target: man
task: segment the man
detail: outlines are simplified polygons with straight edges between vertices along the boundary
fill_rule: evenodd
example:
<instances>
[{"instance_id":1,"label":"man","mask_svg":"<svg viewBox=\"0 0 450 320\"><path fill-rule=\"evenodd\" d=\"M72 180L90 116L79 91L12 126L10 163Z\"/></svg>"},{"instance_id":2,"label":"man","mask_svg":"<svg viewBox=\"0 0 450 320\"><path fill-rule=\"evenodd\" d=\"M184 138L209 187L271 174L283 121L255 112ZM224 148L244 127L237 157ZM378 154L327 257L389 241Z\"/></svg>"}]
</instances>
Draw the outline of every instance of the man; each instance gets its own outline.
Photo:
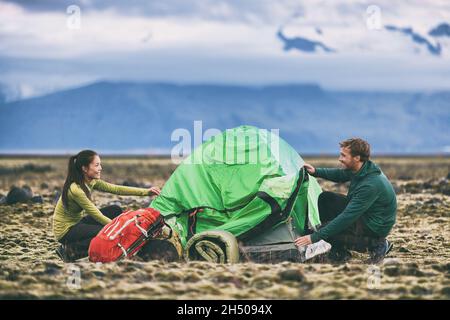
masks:
<instances>
[{"instance_id":1,"label":"man","mask_svg":"<svg viewBox=\"0 0 450 320\"><path fill-rule=\"evenodd\" d=\"M340 183L350 181L350 185L347 196L329 192L323 192L319 197L318 204L322 227L312 234L297 238L294 243L299 246L305 246L316 242L322 239L332 244L332 249L330 253L331 258L338 261L346 261L351 255L348 250L363 252L369 251L370 256L369 263L380 263L393 246L386 239L396 220L396 213L397 205L395 192L390 182L377 165L370 160L370 145L362 139L355 138L346 140L340 143L340 155L339 160L345 169L327 168L315 168L309 164L305 164L308 173L316 177Z\"/></svg>"}]
</instances>

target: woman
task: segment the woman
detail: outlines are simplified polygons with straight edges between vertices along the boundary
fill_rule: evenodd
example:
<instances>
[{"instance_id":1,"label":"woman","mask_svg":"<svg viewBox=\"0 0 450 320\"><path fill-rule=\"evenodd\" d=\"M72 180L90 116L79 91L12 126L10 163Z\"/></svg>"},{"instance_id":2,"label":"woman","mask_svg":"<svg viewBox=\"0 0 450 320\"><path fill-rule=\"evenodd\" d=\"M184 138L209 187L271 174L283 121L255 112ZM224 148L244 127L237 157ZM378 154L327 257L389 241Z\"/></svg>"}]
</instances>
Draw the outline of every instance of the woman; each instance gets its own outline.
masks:
<instances>
[{"instance_id":1,"label":"woman","mask_svg":"<svg viewBox=\"0 0 450 320\"><path fill-rule=\"evenodd\" d=\"M96 236L101 229L113 219L122 213L122 209L116 205L108 206L99 210L94 204L91 199L91 191L97 190L120 195L130 195L143 196L160 195L160 190L155 187L148 189L114 185L106 182L100 179L102 168L100 158L96 152L89 150L84 150L69 158L68 172L61 196L56 206L53 217L53 233L61 245L57 250L58 255L65 261L70 261L76 258L86 257L91 239Z\"/></svg>"}]
</instances>

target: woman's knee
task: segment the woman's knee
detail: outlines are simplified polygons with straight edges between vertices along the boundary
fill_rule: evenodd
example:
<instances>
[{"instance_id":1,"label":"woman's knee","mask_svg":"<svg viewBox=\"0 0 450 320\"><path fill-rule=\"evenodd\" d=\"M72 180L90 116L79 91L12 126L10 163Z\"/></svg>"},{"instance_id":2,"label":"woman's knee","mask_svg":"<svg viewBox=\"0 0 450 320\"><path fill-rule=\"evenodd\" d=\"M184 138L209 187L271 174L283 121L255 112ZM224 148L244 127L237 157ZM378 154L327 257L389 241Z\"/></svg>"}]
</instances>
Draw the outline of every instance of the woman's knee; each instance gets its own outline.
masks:
<instances>
[{"instance_id":1,"label":"woman's knee","mask_svg":"<svg viewBox=\"0 0 450 320\"><path fill-rule=\"evenodd\" d=\"M104 214L104 215L111 219L115 218L116 217L122 213L123 211L121 207L117 205L110 205L99 210Z\"/></svg>"},{"instance_id":2,"label":"woman's knee","mask_svg":"<svg viewBox=\"0 0 450 320\"><path fill-rule=\"evenodd\" d=\"M74 242L83 241L89 241L97 235L103 227L103 225L99 224L96 225L79 223L71 228L61 240L59 241L63 244L69 244Z\"/></svg>"}]
</instances>

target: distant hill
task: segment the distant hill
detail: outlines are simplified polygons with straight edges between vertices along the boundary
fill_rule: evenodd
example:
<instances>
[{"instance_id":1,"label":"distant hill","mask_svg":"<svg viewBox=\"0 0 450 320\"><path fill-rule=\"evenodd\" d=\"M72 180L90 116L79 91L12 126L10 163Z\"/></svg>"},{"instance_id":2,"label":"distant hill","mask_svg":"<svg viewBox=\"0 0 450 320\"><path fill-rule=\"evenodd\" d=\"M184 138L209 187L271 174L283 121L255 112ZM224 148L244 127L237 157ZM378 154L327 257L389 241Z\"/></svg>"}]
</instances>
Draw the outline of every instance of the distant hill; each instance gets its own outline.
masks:
<instances>
[{"instance_id":1,"label":"distant hill","mask_svg":"<svg viewBox=\"0 0 450 320\"><path fill-rule=\"evenodd\" d=\"M99 82L94 84L25 100L0 104L0 153L39 151L60 153L89 147L102 152L125 152L138 151L167 153L178 143L170 141L173 129L184 128L193 132L193 120L203 120L203 130L214 128L222 130L244 124L249 124L268 129L280 129L280 136L302 153L337 153L339 140L353 136L361 136L371 142L374 153L437 153L450 152L450 92L415 93L363 92L332 92L324 90L315 84L266 86L262 87L215 85L183 85L156 83Z\"/></svg>"}]
</instances>

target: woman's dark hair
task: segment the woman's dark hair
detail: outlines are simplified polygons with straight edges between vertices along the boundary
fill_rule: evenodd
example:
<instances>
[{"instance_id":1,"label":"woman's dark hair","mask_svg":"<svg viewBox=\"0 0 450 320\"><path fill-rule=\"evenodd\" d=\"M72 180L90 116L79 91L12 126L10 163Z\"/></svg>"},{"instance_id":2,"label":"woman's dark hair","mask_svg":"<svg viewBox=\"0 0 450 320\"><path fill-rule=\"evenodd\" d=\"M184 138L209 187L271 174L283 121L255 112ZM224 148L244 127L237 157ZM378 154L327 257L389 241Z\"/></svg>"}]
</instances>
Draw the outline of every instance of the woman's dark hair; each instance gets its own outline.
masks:
<instances>
[{"instance_id":1,"label":"woman's dark hair","mask_svg":"<svg viewBox=\"0 0 450 320\"><path fill-rule=\"evenodd\" d=\"M68 192L71 185L74 182L80 186L90 200L90 191L86 186L84 182L84 177L82 169L83 166L88 167L93 160L96 155L99 155L95 151L89 150L84 150L75 155L70 157L68 164L68 171L66 179L63 187L62 194L62 202L66 208L68 204Z\"/></svg>"}]
</instances>

